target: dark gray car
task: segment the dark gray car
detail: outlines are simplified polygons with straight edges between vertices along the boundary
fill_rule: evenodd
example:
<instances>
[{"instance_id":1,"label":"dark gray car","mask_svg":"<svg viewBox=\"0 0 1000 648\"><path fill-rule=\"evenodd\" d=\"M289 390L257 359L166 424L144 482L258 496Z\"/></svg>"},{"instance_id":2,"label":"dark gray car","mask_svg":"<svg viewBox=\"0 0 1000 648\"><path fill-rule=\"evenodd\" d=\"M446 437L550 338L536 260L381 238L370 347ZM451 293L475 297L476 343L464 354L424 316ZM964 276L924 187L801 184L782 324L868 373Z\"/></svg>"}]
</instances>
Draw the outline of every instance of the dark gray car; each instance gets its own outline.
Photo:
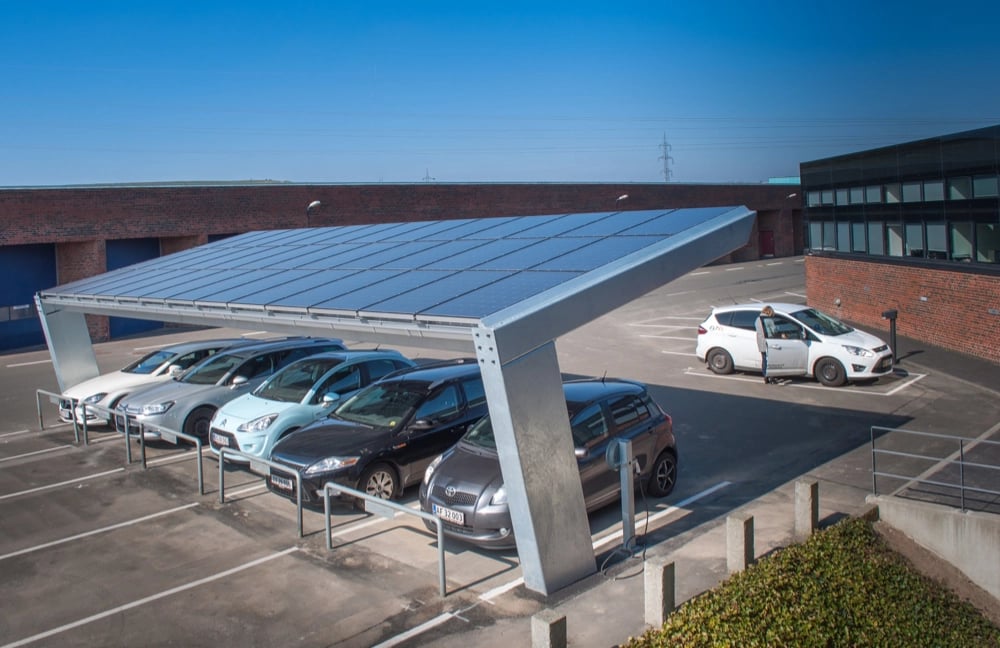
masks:
<instances>
[{"instance_id":1,"label":"dark gray car","mask_svg":"<svg viewBox=\"0 0 1000 648\"><path fill-rule=\"evenodd\" d=\"M620 499L620 474L608 466L604 456L608 446L620 439L631 439L633 455L640 468L639 481L653 497L664 497L672 491L676 479L677 457L671 417L656 404L640 382L606 379L564 382L564 391L587 510L591 511ZM426 470L419 494L422 509L443 519L444 534L485 548L502 549L515 547L512 523L490 418L486 417L475 425L456 445L435 460ZM434 525L424 522L433 531Z\"/></svg>"}]
</instances>

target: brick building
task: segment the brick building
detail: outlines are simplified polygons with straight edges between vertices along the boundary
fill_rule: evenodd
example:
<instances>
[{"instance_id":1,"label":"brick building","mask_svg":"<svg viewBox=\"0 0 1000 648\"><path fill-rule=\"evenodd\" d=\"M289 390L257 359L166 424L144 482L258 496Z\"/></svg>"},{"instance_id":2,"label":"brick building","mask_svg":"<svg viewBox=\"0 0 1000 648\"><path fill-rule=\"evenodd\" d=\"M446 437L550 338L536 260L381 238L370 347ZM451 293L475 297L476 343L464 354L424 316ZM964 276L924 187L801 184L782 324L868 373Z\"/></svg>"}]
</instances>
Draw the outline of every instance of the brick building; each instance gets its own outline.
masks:
<instances>
[{"instance_id":1,"label":"brick building","mask_svg":"<svg viewBox=\"0 0 1000 648\"><path fill-rule=\"evenodd\" d=\"M781 184L380 184L366 185L267 183L127 185L0 189L0 272L9 280L0 284L0 350L25 347L44 343L32 302L34 292L199 245L221 237L256 230L447 219L732 205L743 205L758 212L757 223L748 245L722 260L743 261L769 256L788 256L801 253L804 239L798 185ZM98 341L146 330L158 324L144 321L88 316L92 339Z\"/></svg>"},{"instance_id":2,"label":"brick building","mask_svg":"<svg viewBox=\"0 0 1000 648\"><path fill-rule=\"evenodd\" d=\"M898 334L1000 364L1000 125L810 162L801 164L801 188L805 198L807 230L806 284L809 304L870 328L886 329L885 311L896 310Z\"/></svg>"}]
</instances>

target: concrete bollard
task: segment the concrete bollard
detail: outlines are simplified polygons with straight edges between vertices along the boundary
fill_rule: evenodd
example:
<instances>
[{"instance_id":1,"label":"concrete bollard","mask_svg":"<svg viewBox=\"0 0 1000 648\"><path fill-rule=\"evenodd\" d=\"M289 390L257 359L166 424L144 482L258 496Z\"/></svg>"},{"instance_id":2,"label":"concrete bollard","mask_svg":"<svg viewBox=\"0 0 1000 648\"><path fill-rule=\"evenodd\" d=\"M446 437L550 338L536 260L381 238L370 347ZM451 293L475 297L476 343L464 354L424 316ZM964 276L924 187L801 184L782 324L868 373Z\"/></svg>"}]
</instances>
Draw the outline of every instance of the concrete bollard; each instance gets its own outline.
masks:
<instances>
[{"instance_id":1,"label":"concrete bollard","mask_svg":"<svg viewBox=\"0 0 1000 648\"><path fill-rule=\"evenodd\" d=\"M532 648L567 648L567 630L566 617L550 609L546 609L539 612L532 617L531 622Z\"/></svg>"},{"instance_id":2,"label":"concrete bollard","mask_svg":"<svg viewBox=\"0 0 1000 648\"><path fill-rule=\"evenodd\" d=\"M818 527L819 517L818 482L814 481L799 480L795 484L794 532L796 541L803 542L809 538Z\"/></svg>"},{"instance_id":3,"label":"concrete bollard","mask_svg":"<svg viewBox=\"0 0 1000 648\"><path fill-rule=\"evenodd\" d=\"M661 627L675 608L675 567L674 562L654 558L646 562L644 574L644 616L646 624L655 627Z\"/></svg>"},{"instance_id":4,"label":"concrete bollard","mask_svg":"<svg viewBox=\"0 0 1000 648\"><path fill-rule=\"evenodd\" d=\"M754 521L753 516L748 515L744 516L727 516L727 567L730 574L741 571L754 562Z\"/></svg>"}]
</instances>

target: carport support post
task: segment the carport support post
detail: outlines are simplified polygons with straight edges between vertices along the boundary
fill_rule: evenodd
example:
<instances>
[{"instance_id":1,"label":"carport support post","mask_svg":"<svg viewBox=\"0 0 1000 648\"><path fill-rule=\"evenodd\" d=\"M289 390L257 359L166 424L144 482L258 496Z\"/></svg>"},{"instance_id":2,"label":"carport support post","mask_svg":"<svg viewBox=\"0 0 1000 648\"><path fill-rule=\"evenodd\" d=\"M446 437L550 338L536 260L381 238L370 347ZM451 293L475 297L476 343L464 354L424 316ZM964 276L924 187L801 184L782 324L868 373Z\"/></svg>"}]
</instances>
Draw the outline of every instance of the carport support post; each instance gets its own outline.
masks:
<instances>
[{"instance_id":1,"label":"carport support post","mask_svg":"<svg viewBox=\"0 0 1000 648\"><path fill-rule=\"evenodd\" d=\"M546 595L596 572L596 562L569 422L555 347L552 340L501 365L501 341L495 340L492 331L481 327L475 334L476 355L480 363L497 449L505 484L525 587Z\"/></svg>"},{"instance_id":2,"label":"carport support post","mask_svg":"<svg viewBox=\"0 0 1000 648\"><path fill-rule=\"evenodd\" d=\"M35 301L37 311L50 353L60 392L64 393L68 388L99 375L100 371L97 363L84 313L68 310L63 306L46 304L36 294Z\"/></svg>"},{"instance_id":3,"label":"carport support post","mask_svg":"<svg viewBox=\"0 0 1000 648\"><path fill-rule=\"evenodd\" d=\"M754 561L754 518L750 515L740 516L731 514L727 519L727 567L730 574L742 571Z\"/></svg>"},{"instance_id":4,"label":"carport support post","mask_svg":"<svg viewBox=\"0 0 1000 648\"><path fill-rule=\"evenodd\" d=\"M795 486L794 532L797 541L802 542L808 539L818 527L819 513L818 490L818 481L797 480Z\"/></svg>"}]
</instances>

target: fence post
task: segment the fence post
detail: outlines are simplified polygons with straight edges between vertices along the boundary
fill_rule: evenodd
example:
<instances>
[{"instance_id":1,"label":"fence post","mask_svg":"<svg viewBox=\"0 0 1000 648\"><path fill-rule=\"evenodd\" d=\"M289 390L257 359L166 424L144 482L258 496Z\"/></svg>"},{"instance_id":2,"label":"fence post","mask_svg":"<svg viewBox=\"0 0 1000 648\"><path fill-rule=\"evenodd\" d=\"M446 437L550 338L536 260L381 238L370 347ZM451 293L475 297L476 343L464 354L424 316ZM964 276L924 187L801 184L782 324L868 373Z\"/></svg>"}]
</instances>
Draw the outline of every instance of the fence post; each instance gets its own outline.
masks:
<instances>
[{"instance_id":1,"label":"fence post","mask_svg":"<svg viewBox=\"0 0 1000 648\"><path fill-rule=\"evenodd\" d=\"M655 558L647 561L644 574L644 608L645 624L660 628L675 608L675 567L674 562Z\"/></svg>"},{"instance_id":2,"label":"fence post","mask_svg":"<svg viewBox=\"0 0 1000 648\"><path fill-rule=\"evenodd\" d=\"M754 561L754 520L752 515L741 516L729 515L727 519L727 564L728 572L732 574L743 570Z\"/></svg>"},{"instance_id":3,"label":"fence post","mask_svg":"<svg viewBox=\"0 0 1000 648\"><path fill-rule=\"evenodd\" d=\"M532 648L567 648L567 634L566 617L550 609L546 609L539 612L533 616L531 620Z\"/></svg>"},{"instance_id":4,"label":"fence post","mask_svg":"<svg viewBox=\"0 0 1000 648\"><path fill-rule=\"evenodd\" d=\"M818 527L819 517L818 482L814 481L798 480L795 484L794 532L797 541L802 542L808 539Z\"/></svg>"}]
</instances>

